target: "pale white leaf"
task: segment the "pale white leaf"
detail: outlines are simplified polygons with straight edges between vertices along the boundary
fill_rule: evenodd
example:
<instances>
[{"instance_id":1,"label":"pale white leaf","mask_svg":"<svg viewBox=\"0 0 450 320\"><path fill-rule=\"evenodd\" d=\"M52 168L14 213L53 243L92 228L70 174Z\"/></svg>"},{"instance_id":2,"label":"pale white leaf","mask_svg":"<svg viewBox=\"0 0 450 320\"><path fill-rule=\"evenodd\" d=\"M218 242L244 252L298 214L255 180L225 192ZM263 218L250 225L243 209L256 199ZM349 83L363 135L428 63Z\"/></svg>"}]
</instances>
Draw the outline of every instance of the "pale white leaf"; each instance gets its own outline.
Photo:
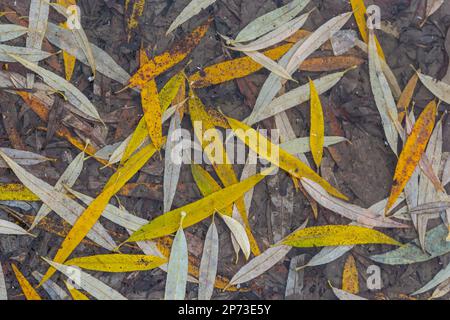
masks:
<instances>
[{"instance_id":1,"label":"pale white leaf","mask_svg":"<svg viewBox=\"0 0 450 320\"><path fill-rule=\"evenodd\" d=\"M200 264L199 275L199 279L198 300L210 300L213 293L216 275L217 273L218 260L219 242L218 233L213 218L213 220L207 232L204 244L202 256Z\"/></svg>"},{"instance_id":2,"label":"pale white leaf","mask_svg":"<svg viewBox=\"0 0 450 320\"><path fill-rule=\"evenodd\" d=\"M288 80L293 80L291 76L284 68L274 61L263 54L257 51L245 51L244 53L248 56L253 60L280 77L285 79Z\"/></svg>"},{"instance_id":3,"label":"pale white leaf","mask_svg":"<svg viewBox=\"0 0 450 320\"><path fill-rule=\"evenodd\" d=\"M448 104L450 104L450 84L448 84L442 81L439 81L427 75L417 72L419 78L425 87L438 98Z\"/></svg>"},{"instance_id":4,"label":"pale white leaf","mask_svg":"<svg viewBox=\"0 0 450 320\"><path fill-rule=\"evenodd\" d=\"M21 165L28 166L34 165L50 160L50 159L38 154L27 151L20 150L7 148L0 148L0 150L4 153L9 157ZM8 168L8 166L6 162L0 158L0 168Z\"/></svg>"},{"instance_id":5,"label":"pale white leaf","mask_svg":"<svg viewBox=\"0 0 450 320\"><path fill-rule=\"evenodd\" d=\"M423 293L432 289L445 281L450 278L450 264L448 264L445 268L440 271L434 276L432 280L431 280L421 288L413 293L411 294L413 295L417 295Z\"/></svg>"},{"instance_id":6,"label":"pale white leaf","mask_svg":"<svg viewBox=\"0 0 450 320\"><path fill-rule=\"evenodd\" d=\"M64 290L54 282L53 281L49 279L44 284L43 282L42 287L47 293L50 296L51 300L71 300L69 296L65 290ZM43 275L37 271L33 271L32 274L35 279L39 282L40 282L43 277Z\"/></svg>"},{"instance_id":7,"label":"pale white leaf","mask_svg":"<svg viewBox=\"0 0 450 320\"><path fill-rule=\"evenodd\" d=\"M362 297L348 292L341 289L336 288L332 286L331 289L332 287L333 292L339 300L367 300L367 299Z\"/></svg>"},{"instance_id":8,"label":"pale white leaf","mask_svg":"<svg viewBox=\"0 0 450 320\"><path fill-rule=\"evenodd\" d=\"M163 194L164 198L163 200L164 212L170 211L177 188L180 175L182 161L183 151L179 146L180 142L183 140L180 132L181 126L181 120L180 115L177 111L171 119L168 134L167 133L168 138L166 144L165 155L165 165L163 181Z\"/></svg>"},{"instance_id":9,"label":"pale white leaf","mask_svg":"<svg viewBox=\"0 0 450 320\"><path fill-rule=\"evenodd\" d=\"M16 224L5 220L0 219L0 234L9 235L30 235L28 232Z\"/></svg>"},{"instance_id":10,"label":"pale white leaf","mask_svg":"<svg viewBox=\"0 0 450 320\"><path fill-rule=\"evenodd\" d=\"M0 42L5 42L19 37L28 32L28 28L19 25L11 24L0 24Z\"/></svg>"},{"instance_id":11,"label":"pale white leaf","mask_svg":"<svg viewBox=\"0 0 450 320\"><path fill-rule=\"evenodd\" d=\"M302 137L300 138L296 138L292 140L284 142L280 144L280 148L292 154L306 153L311 151L310 146L310 137ZM334 136L326 136L324 139L324 146L327 147L343 142L349 142L349 140L344 137Z\"/></svg>"},{"instance_id":12,"label":"pale white leaf","mask_svg":"<svg viewBox=\"0 0 450 320\"><path fill-rule=\"evenodd\" d=\"M167 300L184 300L185 296L188 272L188 252L186 238L183 229L180 227L177 232L173 241L168 266L164 299Z\"/></svg>"},{"instance_id":13,"label":"pale white leaf","mask_svg":"<svg viewBox=\"0 0 450 320\"><path fill-rule=\"evenodd\" d=\"M126 300L128 299L114 289L87 273L78 268L57 263L48 259L44 258L42 259L66 276L77 286L81 288L87 292L92 296L99 300Z\"/></svg>"},{"instance_id":14,"label":"pale white leaf","mask_svg":"<svg viewBox=\"0 0 450 320\"><path fill-rule=\"evenodd\" d=\"M177 28L179 26L190 19L191 18L196 15L202 10L213 4L216 0L191 0L191 1L182 11L172 23L166 33L166 35L167 35Z\"/></svg>"},{"instance_id":15,"label":"pale white leaf","mask_svg":"<svg viewBox=\"0 0 450 320\"><path fill-rule=\"evenodd\" d=\"M246 232L244 227L243 226L240 222L233 218L225 215L220 215L232 233L235 239L239 245L243 252L246 259L248 259L250 255L250 243Z\"/></svg>"},{"instance_id":16,"label":"pale white leaf","mask_svg":"<svg viewBox=\"0 0 450 320\"><path fill-rule=\"evenodd\" d=\"M5 279L3 271L3 268L0 262L0 300L8 300L7 292L6 287Z\"/></svg>"},{"instance_id":17,"label":"pale white leaf","mask_svg":"<svg viewBox=\"0 0 450 320\"><path fill-rule=\"evenodd\" d=\"M18 47L0 44L0 61L5 62L15 62L15 59L9 55L16 55L22 58L33 62L37 62L47 58L52 55L39 49L35 49L22 47Z\"/></svg>"}]
</instances>

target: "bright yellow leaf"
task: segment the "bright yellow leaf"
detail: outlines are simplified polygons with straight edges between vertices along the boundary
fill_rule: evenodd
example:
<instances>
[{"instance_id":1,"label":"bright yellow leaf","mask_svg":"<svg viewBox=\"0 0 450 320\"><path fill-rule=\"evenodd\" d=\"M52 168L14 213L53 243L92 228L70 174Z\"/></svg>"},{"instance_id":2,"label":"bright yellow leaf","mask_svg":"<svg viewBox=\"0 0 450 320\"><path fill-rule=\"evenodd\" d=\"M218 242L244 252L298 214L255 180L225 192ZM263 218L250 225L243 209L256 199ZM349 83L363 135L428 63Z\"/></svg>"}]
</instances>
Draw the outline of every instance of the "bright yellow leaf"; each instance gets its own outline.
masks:
<instances>
[{"instance_id":1,"label":"bright yellow leaf","mask_svg":"<svg viewBox=\"0 0 450 320\"><path fill-rule=\"evenodd\" d=\"M16 266L15 264L11 264L13 270L21 288L27 300L42 300L42 299L33 287L24 276Z\"/></svg>"},{"instance_id":2,"label":"bright yellow leaf","mask_svg":"<svg viewBox=\"0 0 450 320\"><path fill-rule=\"evenodd\" d=\"M319 95L317 91L313 81L310 79L309 81L311 94L310 101L311 126L310 133L310 143L312 155L318 169L322 160L323 155L324 139L324 118L323 111Z\"/></svg>"},{"instance_id":3,"label":"bright yellow leaf","mask_svg":"<svg viewBox=\"0 0 450 320\"><path fill-rule=\"evenodd\" d=\"M160 150L162 143L162 115L157 86L155 80L151 80L143 86L141 92L141 96L142 108L144 113L144 117L151 140L157 149Z\"/></svg>"},{"instance_id":4,"label":"bright yellow leaf","mask_svg":"<svg viewBox=\"0 0 450 320\"><path fill-rule=\"evenodd\" d=\"M151 270L167 263L167 259L155 256L147 255L121 254L106 254L102 255L96 255L76 258L66 261L64 265L70 265L79 267L88 270L108 272L127 272Z\"/></svg>"},{"instance_id":5,"label":"bright yellow leaf","mask_svg":"<svg viewBox=\"0 0 450 320\"><path fill-rule=\"evenodd\" d=\"M72 297L73 300L89 300L89 298L84 294L71 285L68 281L64 281L69 292Z\"/></svg>"},{"instance_id":6,"label":"bright yellow leaf","mask_svg":"<svg viewBox=\"0 0 450 320\"><path fill-rule=\"evenodd\" d=\"M40 201L40 199L35 195L27 188L24 185L20 184L0 184L0 201Z\"/></svg>"}]
</instances>

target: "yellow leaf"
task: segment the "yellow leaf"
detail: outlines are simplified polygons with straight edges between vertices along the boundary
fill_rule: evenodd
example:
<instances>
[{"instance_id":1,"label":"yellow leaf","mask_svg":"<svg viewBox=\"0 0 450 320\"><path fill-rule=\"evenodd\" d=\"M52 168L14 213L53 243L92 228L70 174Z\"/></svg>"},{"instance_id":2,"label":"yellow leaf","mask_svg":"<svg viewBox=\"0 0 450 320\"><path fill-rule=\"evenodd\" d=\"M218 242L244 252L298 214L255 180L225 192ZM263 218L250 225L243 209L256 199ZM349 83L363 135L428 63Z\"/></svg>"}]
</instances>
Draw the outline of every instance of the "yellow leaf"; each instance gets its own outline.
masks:
<instances>
[{"instance_id":1,"label":"yellow leaf","mask_svg":"<svg viewBox=\"0 0 450 320\"><path fill-rule=\"evenodd\" d=\"M73 300L89 300L89 298L84 294L72 286L68 281L64 281L69 292L72 297Z\"/></svg>"},{"instance_id":2,"label":"yellow leaf","mask_svg":"<svg viewBox=\"0 0 450 320\"><path fill-rule=\"evenodd\" d=\"M369 39L367 29L366 15L366 11L367 11L363 0L350 0L352 7L355 19L362 39L368 44ZM384 60L385 60L385 56L380 44L377 38L375 36L375 40L379 56Z\"/></svg>"},{"instance_id":3,"label":"yellow leaf","mask_svg":"<svg viewBox=\"0 0 450 320\"><path fill-rule=\"evenodd\" d=\"M126 20L127 25L128 41L129 41L131 37L131 31L136 28L137 28L139 24L137 19L141 16L142 16L145 6L145 0L126 0L125 5Z\"/></svg>"},{"instance_id":4,"label":"yellow leaf","mask_svg":"<svg viewBox=\"0 0 450 320\"><path fill-rule=\"evenodd\" d=\"M356 262L353 256L349 255L344 266L344 268L342 278L342 290L354 294L358 294L359 292L359 288L358 271L356 266Z\"/></svg>"},{"instance_id":5,"label":"yellow leaf","mask_svg":"<svg viewBox=\"0 0 450 320\"><path fill-rule=\"evenodd\" d=\"M167 259L155 256L147 255L119 254L105 254L103 255L96 255L77 258L72 259L65 262L65 265L77 266L84 269L96 271L109 272L127 272L151 270L167 263Z\"/></svg>"},{"instance_id":6,"label":"yellow leaf","mask_svg":"<svg viewBox=\"0 0 450 320\"><path fill-rule=\"evenodd\" d=\"M134 155L120 168L111 176L100 195L95 199L91 203L78 219L69 232L55 255L54 262L59 263L63 263L70 255L87 234L100 217L110 200L144 165L153 155L157 150L151 143L143 148ZM40 285L49 279L53 275L56 270L51 266L42 279Z\"/></svg>"},{"instance_id":7,"label":"yellow leaf","mask_svg":"<svg viewBox=\"0 0 450 320\"><path fill-rule=\"evenodd\" d=\"M385 212L386 212L392 207L410 179L424 152L432 133L434 127L437 110L437 105L435 101L431 101L422 112L415 124L410 135L408 136L398 160L394 176L392 188L386 207Z\"/></svg>"},{"instance_id":8,"label":"yellow leaf","mask_svg":"<svg viewBox=\"0 0 450 320\"><path fill-rule=\"evenodd\" d=\"M310 101L311 124L310 135L310 143L312 155L318 169L319 168L323 156L324 136L324 117L321 102L313 81L309 78L311 96Z\"/></svg>"},{"instance_id":9,"label":"yellow leaf","mask_svg":"<svg viewBox=\"0 0 450 320\"><path fill-rule=\"evenodd\" d=\"M40 201L40 199L35 195L27 188L24 185L20 184L0 184L0 201Z\"/></svg>"},{"instance_id":10,"label":"yellow leaf","mask_svg":"<svg viewBox=\"0 0 450 320\"><path fill-rule=\"evenodd\" d=\"M142 108L144 113L144 117L147 127L150 138L157 150L160 150L162 143L162 115L158 92L157 86L155 80L151 80L142 87L141 94Z\"/></svg>"},{"instance_id":11,"label":"yellow leaf","mask_svg":"<svg viewBox=\"0 0 450 320\"><path fill-rule=\"evenodd\" d=\"M189 77L189 82L193 88L201 88L213 85L215 85L232 80L244 77L261 70L264 67L249 57L244 57L222 62L207 67L200 71L198 71ZM273 60L277 60L287 52L291 48L293 44L289 43L266 51L264 53L267 57Z\"/></svg>"},{"instance_id":12,"label":"yellow leaf","mask_svg":"<svg viewBox=\"0 0 450 320\"><path fill-rule=\"evenodd\" d=\"M372 244L388 244L400 246L402 244L378 231L368 228L359 226L347 225L327 225L325 226L321 226L306 228L295 232L284 239L281 243L287 245L295 247L315 247L334 246Z\"/></svg>"},{"instance_id":13,"label":"yellow leaf","mask_svg":"<svg viewBox=\"0 0 450 320\"><path fill-rule=\"evenodd\" d=\"M199 140L202 141L202 147L219 178L225 187L238 183L238 180L235 173L222 142L219 138L220 134L216 129L213 122L200 99L195 94L191 89L189 103L189 110L192 123L194 128L194 132ZM236 206L245 225L245 228L250 241L253 254L259 255L260 251L256 241L252 234L247 215L243 196L236 200ZM203 136L205 131L213 136L207 138Z\"/></svg>"},{"instance_id":14,"label":"yellow leaf","mask_svg":"<svg viewBox=\"0 0 450 320\"><path fill-rule=\"evenodd\" d=\"M213 214L213 213L229 206L245 193L253 187L267 175L267 171L251 177L241 182L225 188L188 205L171 211L159 216L148 223L132 234L125 242L132 242L149 240L171 234L178 230L180 222L180 216L181 212L187 212L183 222L183 229L191 226L203 220Z\"/></svg>"},{"instance_id":15,"label":"yellow leaf","mask_svg":"<svg viewBox=\"0 0 450 320\"><path fill-rule=\"evenodd\" d=\"M186 58L189 53L194 49L206 33L209 27L211 21L209 20L197 28L187 37L178 43L171 49L153 58L139 69L130 79L128 87L142 87L149 81L153 79L157 76L171 68Z\"/></svg>"},{"instance_id":16,"label":"yellow leaf","mask_svg":"<svg viewBox=\"0 0 450 320\"><path fill-rule=\"evenodd\" d=\"M299 179L303 177L307 178L321 185L327 192L336 197L346 200L348 200L348 198L337 190L296 157L283 150L279 146L274 144L255 130L243 123L237 120L228 117L227 119L235 135L242 141L252 150L263 158L295 177Z\"/></svg>"},{"instance_id":17,"label":"yellow leaf","mask_svg":"<svg viewBox=\"0 0 450 320\"><path fill-rule=\"evenodd\" d=\"M11 264L13 270L21 288L27 300L42 300L38 293L37 293L33 287L19 270L15 265L16 264Z\"/></svg>"},{"instance_id":18,"label":"yellow leaf","mask_svg":"<svg viewBox=\"0 0 450 320\"><path fill-rule=\"evenodd\" d=\"M65 77L67 81L70 81L72 77L74 71L76 60L77 59L73 56L64 51L63 52L63 57L65 72ZM76 1L74 0L57 0L56 3L66 8L72 5L76 5ZM62 23L59 25L63 28L67 29L67 23Z\"/></svg>"}]
</instances>

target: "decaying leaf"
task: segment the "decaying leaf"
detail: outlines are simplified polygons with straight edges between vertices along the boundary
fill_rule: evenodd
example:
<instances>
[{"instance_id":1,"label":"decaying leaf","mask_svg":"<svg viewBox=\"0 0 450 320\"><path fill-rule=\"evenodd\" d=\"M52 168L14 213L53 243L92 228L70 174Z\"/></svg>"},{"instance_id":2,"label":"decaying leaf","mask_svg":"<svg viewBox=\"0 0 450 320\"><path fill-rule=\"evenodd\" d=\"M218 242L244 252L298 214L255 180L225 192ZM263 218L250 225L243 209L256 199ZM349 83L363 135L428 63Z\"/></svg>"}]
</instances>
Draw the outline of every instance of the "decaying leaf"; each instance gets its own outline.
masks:
<instances>
[{"instance_id":1,"label":"decaying leaf","mask_svg":"<svg viewBox=\"0 0 450 320\"><path fill-rule=\"evenodd\" d=\"M162 143L162 115L158 92L156 82L155 80L149 80L146 84L142 86L141 94L141 98L142 108L144 113L144 117L149 135L153 143L157 150L160 150Z\"/></svg>"},{"instance_id":2,"label":"decaying leaf","mask_svg":"<svg viewBox=\"0 0 450 320\"><path fill-rule=\"evenodd\" d=\"M0 148L1 151L19 164L25 166L29 166L38 164L47 161L52 160L50 159L41 155L27 151L13 149L7 148ZM0 159L0 167L3 168L7 168L8 166L6 162L4 160Z\"/></svg>"},{"instance_id":3,"label":"decaying leaf","mask_svg":"<svg viewBox=\"0 0 450 320\"><path fill-rule=\"evenodd\" d=\"M185 296L188 272L188 253L187 244L183 228L183 220L186 216L186 212L182 211L178 230L173 241L168 266L166 282L164 298L166 300L184 300Z\"/></svg>"},{"instance_id":4,"label":"decaying leaf","mask_svg":"<svg viewBox=\"0 0 450 320\"><path fill-rule=\"evenodd\" d=\"M346 245L365 244L389 244L399 246L402 244L382 233L369 228L349 225L328 225L326 226L309 227L295 232L287 237L281 242L282 244L297 247L311 247L334 246Z\"/></svg>"},{"instance_id":5,"label":"decaying leaf","mask_svg":"<svg viewBox=\"0 0 450 320\"><path fill-rule=\"evenodd\" d=\"M214 285L216 277L217 271L218 261L219 241L217 229L213 220L207 232L204 244L203 249L199 272L199 277L198 300L210 300L213 293Z\"/></svg>"},{"instance_id":6,"label":"decaying leaf","mask_svg":"<svg viewBox=\"0 0 450 320\"><path fill-rule=\"evenodd\" d=\"M63 265L50 260L45 258L42 259L54 268L59 271L69 278L71 281L94 297L99 300L127 300L125 297L115 290L99 280L75 267Z\"/></svg>"},{"instance_id":7,"label":"decaying leaf","mask_svg":"<svg viewBox=\"0 0 450 320\"><path fill-rule=\"evenodd\" d=\"M414 171L425 149L434 127L437 109L436 102L432 100L424 110L415 124L411 133L407 139L399 158L394 176L394 181L388 203L387 202L386 211L390 208L403 190Z\"/></svg>"},{"instance_id":8,"label":"decaying leaf","mask_svg":"<svg viewBox=\"0 0 450 320\"><path fill-rule=\"evenodd\" d=\"M127 26L128 37L128 41L130 41L131 37L131 32L138 27L138 18L141 17L144 11L145 5L145 0L126 0L125 5L126 22Z\"/></svg>"},{"instance_id":9,"label":"decaying leaf","mask_svg":"<svg viewBox=\"0 0 450 320\"><path fill-rule=\"evenodd\" d=\"M103 255L96 255L76 258L68 260L63 264L70 266L75 266L89 270L107 272L127 272L151 270L167 263L167 259L155 256L147 255L119 254L107 254Z\"/></svg>"},{"instance_id":10,"label":"decaying leaf","mask_svg":"<svg viewBox=\"0 0 450 320\"><path fill-rule=\"evenodd\" d=\"M16 266L15 264L11 264L11 266L13 270L21 288L24 295L27 300L43 300L40 296L29 282Z\"/></svg>"},{"instance_id":11,"label":"decaying leaf","mask_svg":"<svg viewBox=\"0 0 450 320\"><path fill-rule=\"evenodd\" d=\"M359 292L359 287L358 272L355 259L352 255L349 255L344 265L344 268L342 276L342 290L343 290L352 294L358 294Z\"/></svg>"}]
</instances>

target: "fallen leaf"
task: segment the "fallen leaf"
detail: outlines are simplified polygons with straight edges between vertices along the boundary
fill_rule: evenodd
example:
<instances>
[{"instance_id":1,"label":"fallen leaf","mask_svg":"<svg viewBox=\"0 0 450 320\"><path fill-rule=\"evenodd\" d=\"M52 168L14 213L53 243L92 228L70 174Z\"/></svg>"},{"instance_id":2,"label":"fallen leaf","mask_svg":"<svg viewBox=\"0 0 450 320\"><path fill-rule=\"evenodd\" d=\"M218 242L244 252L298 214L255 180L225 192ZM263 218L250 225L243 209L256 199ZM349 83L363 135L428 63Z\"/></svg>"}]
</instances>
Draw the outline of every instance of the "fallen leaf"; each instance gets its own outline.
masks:
<instances>
[{"instance_id":1,"label":"fallen leaf","mask_svg":"<svg viewBox=\"0 0 450 320\"><path fill-rule=\"evenodd\" d=\"M402 93L397 103L397 107L399 111L407 112L408 108L410 104L419 78L417 73L415 73L410 79L402 92ZM403 119L399 119L400 122Z\"/></svg>"},{"instance_id":2,"label":"fallen leaf","mask_svg":"<svg viewBox=\"0 0 450 320\"><path fill-rule=\"evenodd\" d=\"M73 75L74 70L76 62L76 58L65 51L63 51L63 57L65 73L65 77L67 81L70 81ZM57 0L56 3L66 8L70 6L76 5L76 0ZM67 29L67 22L59 24L61 27Z\"/></svg>"},{"instance_id":3,"label":"fallen leaf","mask_svg":"<svg viewBox=\"0 0 450 320\"><path fill-rule=\"evenodd\" d=\"M32 62L38 62L47 58L51 56L51 54L47 52L36 49L12 46L0 44L0 61L5 62L15 62L16 60L10 56L15 55Z\"/></svg>"},{"instance_id":4,"label":"fallen leaf","mask_svg":"<svg viewBox=\"0 0 450 320\"><path fill-rule=\"evenodd\" d=\"M393 152L397 155L398 133L395 125L398 120L398 113L394 98L390 89L386 78L381 67L380 58L376 50L374 32L371 30L369 34L368 55L369 53L369 70L370 82L374 99L380 115L386 138Z\"/></svg>"},{"instance_id":5,"label":"fallen leaf","mask_svg":"<svg viewBox=\"0 0 450 320\"><path fill-rule=\"evenodd\" d=\"M416 295L421 294L432 289L445 281L450 278L450 265L447 265L446 267L441 270L434 276L432 280L431 280L427 283L421 288L413 293L412 294L412 295Z\"/></svg>"},{"instance_id":6,"label":"fallen leaf","mask_svg":"<svg viewBox=\"0 0 450 320\"><path fill-rule=\"evenodd\" d=\"M401 246L400 243L378 231L366 227L347 225L328 225L326 226L319 226L306 228L293 233L284 239L281 243L285 245L302 248L309 247L314 247L365 244L387 244Z\"/></svg>"},{"instance_id":7,"label":"fallen leaf","mask_svg":"<svg viewBox=\"0 0 450 320\"><path fill-rule=\"evenodd\" d=\"M51 160L51 159L41 155L27 151L13 149L7 148L0 148L1 151L19 164L25 166L30 166L38 164L47 161ZM1 159L0 160L0 167L3 168L8 168L8 166L6 162Z\"/></svg>"},{"instance_id":8,"label":"fallen leaf","mask_svg":"<svg viewBox=\"0 0 450 320\"><path fill-rule=\"evenodd\" d=\"M224 221L232 233L234 237L234 238L237 242L242 250L247 261L250 255L250 244L249 239L243 226L235 219L226 215L221 215L221 217Z\"/></svg>"},{"instance_id":9,"label":"fallen leaf","mask_svg":"<svg viewBox=\"0 0 450 320\"><path fill-rule=\"evenodd\" d=\"M164 205L164 212L170 211L176 192L181 170L182 158L182 154L183 150L179 147L179 143L182 141L182 137L180 133L181 127L181 121L179 112L175 112L174 116L171 119L168 134L168 139L165 151L165 165L163 182L164 196L163 207Z\"/></svg>"},{"instance_id":10,"label":"fallen leaf","mask_svg":"<svg viewBox=\"0 0 450 320\"><path fill-rule=\"evenodd\" d=\"M217 0L190 0L189 4L188 4L176 18L169 27L166 33L166 36L174 30L179 26L190 19L191 18L199 13L204 9L213 4Z\"/></svg>"},{"instance_id":11,"label":"fallen leaf","mask_svg":"<svg viewBox=\"0 0 450 320\"><path fill-rule=\"evenodd\" d=\"M245 51L245 54L255 61L263 66L267 69L272 72L278 76L287 80L294 80L288 72L281 66L263 54L256 51Z\"/></svg>"},{"instance_id":12,"label":"fallen leaf","mask_svg":"<svg viewBox=\"0 0 450 320\"><path fill-rule=\"evenodd\" d=\"M311 152L310 141L310 137L300 137L295 139L280 143L279 147L283 149L287 152L294 155L294 154L305 153ZM329 147L342 142L349 142L349 140L344 137L334 136L324 136L324 147Z\"/></svg>"},{"instance_id":13,"label":"fallen leaf","mask_svg":"<svg viewBox=\"0 0 450 320\"><path fill-rule=\"evenodd\" d=\"M427 75L417 72L417 74L420 80L425 87L433 94L438 98L448 104L450 104L450 84L446 83L442 81L439 81Z\"/></svg>"},{"instance_id":14,"label":"fallen leaf","mask_svg":"<svg viewBox=\"0 0 450 320\"><path fill-rule=\"evenodd\" d=\"M16 266L16 265L12 263L11 266L14 272L20 286L24 295L25 295L26 300L42 300L42 299L32 286Z\"/></svg>"},{"instance_id":15,"label":"fallen leaf","mask_svg":"<svg viewBox=\"0 0 450 320\"><path fill-rule=\"evenodd\" d=\"M81 151L69 165L61 176L57 182L54 187L57 191L62 192L64 191L64 186L72 187L75 183L81 173L83 166L85 154ZM51 208L44 203L39 210L33 223L30 227L30 231L45 217L51 212Z\"/></svg>"},{"instance_id":16,"label":"fallen leaf","mask_svg":"<svg viewBox=\"0 0 450 320\"><path fill-rule=\"evenodd\" d=\"M45 258L41 258L46 262L51 265L51 267L57 270L67 276L71 281L94 297L99 300L127 300L125 297L115 290L99 280L75 267L63 265L50 260Z\"/></svg>"},{"instance_id":17,"label":"fallen leaf","mask_svg":"<svg viewBox=\"0 0 450 320\"><path fill-rule=\"evenodd\" d=\"M450 200L446 201L442 201L427 203L425 203L409 209L409 213L412 214L422 215L425 214L435 214L444 211L449 208L450 208Z\"/></svg>"},{"instance_id":18,"label":"fallen leaf","mask_svg":"<svg viewBox=\"0 0 450 320\"><path fill-rule=\"evenodd\" d=\"M342 276L342 290L343 290L352 294L358 294L359 290L358 271L356 266L356 262L353 256L349 255L344 265L344 268Z\"/></svg>"},{"instance_id":19,"label":"fallen leaf","mask_svg":"<svg viewBox=\"0 0 450 320\"><path fill-rule=\"evenodd\" d=\"M0 300L8 300L7 292L6 288L5 279L3 271L3 268L1 264L0 265Z\"/></svg>"},{"instance_id":20,"label":"fallen leaf","mask_svg":"<svg viewBox=\"0 0 450 320\"><path fill-rule=\"evenodd\" d=\"M138 21L139 17L141 17L144 11L145 7L145 0L126 0L125 3L125 7L124 5L125 10L127 29L128 37L128 41L130 41L131 37L131 32L138 27L139 23Z\"/></svg>"},{"instance_id":21,"label":"fallen leaf","mask_svg":"<svg viewBox=\"0 0 450 320\"><path fill-rule=\"evenodd\" d=\"M28 232L16 224L5 220L0 219L0 234L9 235L30 235Z\"/></svg>"},{"instance_id":22,"label":"fallen leaf","mask_svg":"<svg viewBox=\"0 0 450 320\"><path fill-rule=\"evenodd\" d=\"M75 266L89 270L107 272L127 272L151 270L167 263L167 259L155 256L149 255L118 254L117 254L106 254L102 255L97 255L81 257L68 260L63 264L70 266Z\"/></svg>"},{"instance_id":23,"label":"fallen leaf","mask_svg":"<svg viewBox=\"0 0 450 320\"><path fill-rule=\"evenodd\" d=\"M142 108L144 113L144 117L149 135L153 144L157 150L160 150L162 143L162 115L158 92L156 82L155 80L149 80L146 84L142 86L141 94L141 98Z\"/></svg>"},{"instance_id":24,"label":"fallen leaf","mask_svg":"<svg viewBox=\"0 0 450 320\"><path fill-rule=\"evenodd\" d=\"M228 121L235 135L252 150L268 161L277 166L296 178L300 178L305 177L317 182L328 192L333 195L340 198L347 199L347 198L318 175L310 168L298 159L277 146L252 128L232 118L227 118ZM260 146L265 146L264 148Z\"/></svg>"},{"instance_id":25,"label":"fallen leaf","mask_svg":"<svg viewBox=\"0 0 450 320\"><path fill-rule=\"evenodd\" d=\"M218 261L219 241L217 230L213 219L211 224L208 229L204 243L203 251L200 265L199 274L198 300L210 300L212 296L217 272Z\"/></svg>"},{"instance_id":26,"label":"fallen leaf","mask_svg":"<svg viewBox=\"0 0 450 320\"><path fill-rule=\"evenodd\" d=\"M28 32L28 28L19 25L13 24L1 24L0 27L0 42L5 42L11 40L12 40L21 36Z\"/></svg>"},{"instance_id":27,"label":"fallen leaf","mask_svg":"<svg viewBox=\"0 0 450 320\"><path fill-rule=\"evenodd\" d=\"M69 300L69 297L67 293L59 286L54 282L50 280L49 280L42 286L43 288L47 293L51 299L52 300ZM32 274L34 278L38 281L42 280L43 275L36 271L33 271Z\"/></svg>"},{"instance_id":28,"label":"fallen leaf","mask_svg":"<svg viewBox=\"0 0 450 320\"><path fill-rule=\"evenodd\" d=\"M154 57L147 63L140 67L138 71L130 78L128 87L141 87L151 80L155 78L155 77L171 68L186 58L189 53L195 48L206 33L209 27L211 21L209 20L197 28L188 36L182 40L169 50L159 55Z\"/></svg>"},{"instance_id":29,"label":"fallen leaf","mask_svg":"<svg viewBox=\"0 0 450 320\"><path fill-rule=\"evenodd\" d=\"M44 39L45 32L47 28L49 11L49 2L41 0L31 0L29 10L28 21L28 33L26 41L26 47L32 49L36 49L40 50ZM33 88L35 75L30 73L27 76L27 88Z\"/></svg>"},{"instance_id":30,"label":"fallen leaf","mask_svg":"<svg viewBox=\"0 0 450 320\"><path fill-rule=\"evenodd\" d=\"M215 211L219 211L229 206L260 181L267 175L267 171L263 173L253 176L243 181L225 188L188 205L174 210L157 217L131 235L127 242L134 242L154 239L175 232L178 228L180 212L186 212L186 217L183 221L183 227L186 228L199 222L213 214Z\"/></svg>"},{"instance_id":31,"label":"fallen leaf","mask_svg":"<svg viewBox=\"0 0 450 320\"><path fill-rule=\"evenodd\" d=\"M354 294L348 292L331 286L333 292L339 300L367 300L367 299Z\"/></svg>"},{"instance_id":32,"label":"fallen leaf","mask_svg":"<svg viewBox=\"0 0 450 320\"><path fill-rule=\"evenodd\" d=\"M186 214L183 210L182 212L178 230L173 241L169 260L167 273L165 291L164 296L164 300L184 300L186 292L186 288L188 272L188 253L187 244L183 229L183 220Z\"/></svg>"},{"instance_id":33,"label":"fallen leaf","mask_svg":"<svg viewBox=\"0 0 450 320\"><path fill-rule=\"evenodd\" d=\"M324 119L322 107L319 95L315 87L314 83L310 78L309 82L310 88L310 110L311 118L310 139L310 143L312 155L318 169L319 168L323 156L324 140Z\"/></svg>"},{"instance_id":34,"label":"fallen leaf","mask_svg":"<svg viewBox=\"0 0 450 320\"><path fill-rule=\"evenodd\" d=\"M421 114L414 126L411 133L407 139L399 158L394 176L394 181L386 208L387 211L393 204L404 188L411 177L425 149L434 127L437 110L437 106L435 101L431 101Z\"/></svg>"},{"instance_id":35,"label":"fallen leaf","mask_svg":"<svg viewBox=\"0 0 450 320\"><path fill-rule=\"evenodd\" d=\"M306 6L311 1L307 0L293 0L293 1L284 6L274 10L266 14L261 16L254 20L239 32L234 41L237 42L245 42L253 40L270 32L271 31L280 27L287 23L300 13Z\"/></svg>"},{"instance_id":36,"label":"fallen leaf","mask_svg":"<svg viewBox=\"0 0 450 320\"><path fill-rule=\"evenodd\" d=\"M334 56L312 57L307 59L300 65L299 69L300 71L317 72L334 71L351 68L355 66L359 66L365 62L362 58L356 56L350 55L343 55L339 56Z\"/></svg>"},{"instance_id":37,"label":"fallen leaf","mask_svg":"<svg viewBox=\"0 0 450 320\"><path fill-rule=\"evenodd\" d=\"M97 120L101 121L100 115L95 107L90 101L81 91L64 79L55 74L28 61L19 57L18 55L9 55L27 68L41 76L44 82L56 90L63 92L68 101L79 111L79 115L86 117L88 119L93 118Z\"/></svg>"},{"instance_id":38,"label":"fallen leaf","mask_svg":"<svg viewBox=\"0 0 450 320\"><path fill-rule=\"evenodd\" d=\"M65 284L73 300L89 300L89 298L81 292L71 285L69 281L64 281Z\"/></svg>"}]
</instances>

